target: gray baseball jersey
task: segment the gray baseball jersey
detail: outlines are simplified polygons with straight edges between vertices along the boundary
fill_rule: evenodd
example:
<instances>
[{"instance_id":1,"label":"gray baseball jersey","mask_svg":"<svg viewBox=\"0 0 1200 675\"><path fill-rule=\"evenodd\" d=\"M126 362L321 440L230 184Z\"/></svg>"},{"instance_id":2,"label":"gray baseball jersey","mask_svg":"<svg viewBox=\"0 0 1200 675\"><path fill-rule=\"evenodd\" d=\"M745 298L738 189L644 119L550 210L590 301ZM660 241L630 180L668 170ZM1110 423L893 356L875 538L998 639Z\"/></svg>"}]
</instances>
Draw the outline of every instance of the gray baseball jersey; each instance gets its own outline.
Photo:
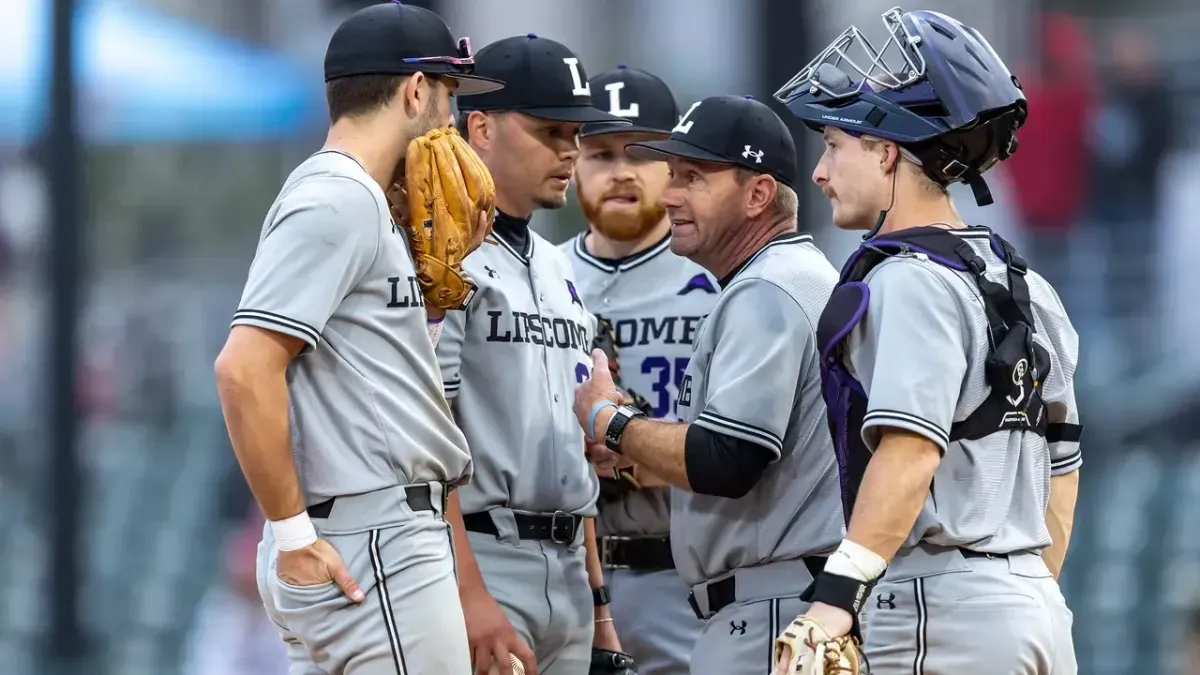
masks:
<instances>
[{"instance_id":1,"label":"gray baseball jersey","mask_svg":"<svg viewBox=\"0 0 1200 675\"><path fill-rule=\"evenodd\" d=\"M584 437L572 409L576 385L590 376L590 353L596 319L586 310L575 286L571 266L564 254L531 229L525 251L517 251L497 232L498 245L484 245L464 261L464 268L478 284L478 292L464 312L448 313L437 347L446 397L455 399L456 417L474 453L475 472L471 483L459 492L464 514L499 507L538 513L561 511L594 517L598 482L583 452Z\"/></svg>"},{"instance_id":2,"label":"gray baseball jersey","mask_svg":"<svg viewBox=\"0 0 1200 675\"><path fill-rule=\"evenodd\" d=\"M870 291L870 310L848 338L847 365L864 387L869 401L863 424L863 440L872 451L877 446L880 427L896 427L924 435L946 451L934 478L931 493L904 547L922 540L935 545L999 553L1039 549L1051 543L1045 522L1050 476L1074 471L1082 464L1078 442L1049 443L1040 435L1017 432L993 434L977 440L948 441L951 425L973 413L989 394L984 367L989 354L988 324L978 284L969 276L919 256L901 254L879 264L865 279ZM1051 422L1079 423L1073 383L1078 354L1078 338L1055 291L1043 278L1031 271L1026 275L1036 327L1034 340L1049 352L1052 366L1042 391ZM1007 285L1006 266L993 251L985 229L954 230L987 262L989 279Z\"/></svg>"},{"instance_id":3,"label":"gray baseball jersey","mask_svg":"<svg viewBox=\"0 0 1200 675\"><path fill-rule=\"evenodd\" d=\"M460 483L470 478L471 462L464 436L456 426L441 391L436 357L426 329L424 305L403 231L393 225L384 193L355 158L327 150L311 156L290 175L268 213L233 325L249 325L289 335L305 341L303 353L290 364L287 375L294 459L308 506L336 496L367 492L391 486L435 481Z\"/></svg>"},{"instance_id":4,"label":"gray baseball jersey","mask_svg":"<svg viewBox=\"0 0 1200 675\"><path fill-rule=\"evenodd\" d=\"M643 397L654 407L653 417L678 420L676 405L679 384L683 377L700 324L715 303L718 290L714 278L697 264L669 252L669 236L651 247L614 264L590 254L584 246L584 233L560 245L573 265L581 298L594 313L612 321L620 356L622 384ZM667 535L669 531L669 487L657 487L630 492L619 501L603 504L597 519L598 533L602 535Z\"/></svg>"},{"instance_id":5,"label":"gray baseball jersey","mask_svg":"<svg viewBox=\"0 0 1200 675\"><path fill-rule=\"evenodd\" d=\"M673 554L681 576L693 586L737 568L830 553L845 535L837 472L822 396L815 327L837 279L837 273L807 235L793 233L776 238L743 265L725 285L696 339L696 347L679 389L678 414L683 420L726 435L752 442L773 453L775 460L749 494L737 500L679 491L673 491L671 530Z\"/></svg>"}]
</instances>

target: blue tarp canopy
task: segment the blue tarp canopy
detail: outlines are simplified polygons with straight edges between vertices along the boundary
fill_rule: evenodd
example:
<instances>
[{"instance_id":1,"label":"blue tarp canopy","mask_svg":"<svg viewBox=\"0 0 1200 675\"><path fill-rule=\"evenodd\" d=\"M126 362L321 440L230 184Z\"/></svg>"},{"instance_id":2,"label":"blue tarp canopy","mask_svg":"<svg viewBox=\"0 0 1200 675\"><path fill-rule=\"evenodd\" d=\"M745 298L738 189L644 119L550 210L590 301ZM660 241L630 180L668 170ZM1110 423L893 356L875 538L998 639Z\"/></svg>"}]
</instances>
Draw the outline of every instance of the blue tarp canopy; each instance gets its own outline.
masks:
<instances>
[{"instance_id":1,"label":"blue tarp canopy","mask_svg":"<svg viewBox=\"0 0 1200 675\"><path fill-rule=\"evenodd\" d=\"M165 142L197 142L222 139L266 139L290 137L319 123L323 112L319 76L298 63L268 51L256 49L126 0L80 0L75 24L79 125L86 140L96 143ZM43 132L48 121L50 74L52 0L4 0L3 18L0 22L0 144L26 144Z\"/></svg>"}]
</instances>

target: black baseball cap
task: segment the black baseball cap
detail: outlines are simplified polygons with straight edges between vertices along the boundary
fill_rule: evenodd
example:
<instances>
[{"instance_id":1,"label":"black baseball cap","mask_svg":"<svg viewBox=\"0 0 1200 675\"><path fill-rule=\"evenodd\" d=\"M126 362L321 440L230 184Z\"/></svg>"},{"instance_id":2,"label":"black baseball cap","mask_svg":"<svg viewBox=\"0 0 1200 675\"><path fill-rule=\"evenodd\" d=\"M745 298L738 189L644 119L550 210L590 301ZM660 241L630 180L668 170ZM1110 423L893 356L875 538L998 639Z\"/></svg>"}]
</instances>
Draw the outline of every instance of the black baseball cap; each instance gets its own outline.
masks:
<instances>
[{"instance_id":1,"label":"black baseball cap","mask_svg":"<svg viewBox=\"0 0 1200 675\"><path fill-rule=\"evenodd\" d=\"M427 9L394 1L362 8L342 22L330 39L324 63L325 81L356 75L395 75L422 72L428 75L453 79L459 83L456 95L465 96L498 90L504 87L504 81L476 75L469 37L456 40L441 17Z\"/></svg>"},{"instance_id":2,"label":"black baseball cap","mask_svg":"<svg viewBox=\"0 0 1200 675\"><path fill-rule=\"evenodd\" d=\"M608 122L629 125L628 121L593 107L591 92L585 71L577 56L560 42L530 34L498 40L481 49L476 56L475 74L505 82L505 88L458 102L459 111L516 111L538 118L556 121L582 123Z\"/></svg>"},{"instance_id":3,"label":"black baseball cap","mask_svg":"<svg viewBox=\"0 0 1200 675\"><path fill-rule=\"evenodd\" d=\"M589 81L595 107L632 122L630 126L607 123L588 124L581 130L580 137L614 133L644 133L669 134L679 118L679 108L673 93L663 80L646 71L630 67L623 63L615 69L599 74Z\"/></svg>"},{"instance_id":4,"label":"black baseball cap","mask_svg":"<svg viewBox=\"0 0 1200 675\"><path fill-rule=\"evenodd\" d=\"M700 161L740 166L754 172L768 174L783 184L794 188L797 172L797 161L794 140L787 126L771 108L749 96L713 96L694 103L674 127L667 139L629 144L625 150L633 157L659 162L669 156Z\"/></svg>"}]
</instances>

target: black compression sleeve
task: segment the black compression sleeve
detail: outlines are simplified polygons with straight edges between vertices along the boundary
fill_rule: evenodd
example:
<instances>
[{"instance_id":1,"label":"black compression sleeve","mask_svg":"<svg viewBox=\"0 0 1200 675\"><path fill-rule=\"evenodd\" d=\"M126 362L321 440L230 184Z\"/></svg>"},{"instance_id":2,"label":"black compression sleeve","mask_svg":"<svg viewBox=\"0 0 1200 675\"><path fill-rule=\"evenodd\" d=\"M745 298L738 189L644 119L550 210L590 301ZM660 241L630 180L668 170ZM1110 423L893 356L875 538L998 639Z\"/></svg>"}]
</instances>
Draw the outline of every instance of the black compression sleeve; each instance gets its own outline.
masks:
<instances>
[{"instance_id":1,"label":"black compression sleeve","mask_svg":"<svg viewBox=\"0 0 1200 675\"><path fill-rule=\"evenodd\" d=\"M694 493L734 499L744 497L759 482L763 473L774 457L770 450L754 443L718 433L693 424L687 430L685 445L685 467L689 483Z\"/></svg>"}]
</instances>

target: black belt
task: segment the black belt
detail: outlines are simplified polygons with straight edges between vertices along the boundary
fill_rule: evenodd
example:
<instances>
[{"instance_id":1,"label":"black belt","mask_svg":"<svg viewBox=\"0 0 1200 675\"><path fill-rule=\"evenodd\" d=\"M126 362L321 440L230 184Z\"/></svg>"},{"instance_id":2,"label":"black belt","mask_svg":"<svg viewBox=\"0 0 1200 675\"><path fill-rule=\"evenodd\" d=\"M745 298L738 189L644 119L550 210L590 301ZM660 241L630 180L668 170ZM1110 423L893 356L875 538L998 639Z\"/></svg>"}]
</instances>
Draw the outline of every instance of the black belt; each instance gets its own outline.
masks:
<instances>
[{"instance_id":1,"label":"black belt","mask_svg":"<svg viewBox=\"0 0 1200 675\"><path fill-rule=\"evenodd\" d=\"M429 511L435 511L431 496L431 487L427 484L405 486L406 500L409 508L416 512ZM309 506L306 511L310 518L329 518L337 497Z\"/></svg>"},{"instance_id":2,"label":"black belt","mask_svg":"<svg viewBox=\"0 0 1200 675\"><path fill-rule=\"evenodd\" d=\"M1008 553L989 553L959 548L960 553L966 558L977 558L1000 559L1006 559L1011 555Z\"/></svg>"},{"instance_id":3,"label":"black belt","mask_svg":"<svg viewBox=\"0 0 1200 675\"><path fill-rule=\"evenodd\" d=\"M706 586L710 616L714 615L722 609L736 602L736 573L719 581L711 583ZM825 557L811 557L802 559L814 579L823 571L826 559ZM702 612L693 592L689 594L688 600L697 618L703 621L707 619Z\"/></svg>"},{"instance_id":4,"label":"black belt","mask_svg":"<svg viewBox=\"0 0 1200 675\"><path fill-rule=\"evenodd\" d=\"M552 514L543 514L513 513L519 539L536 540L543 540L565 545L573 542L583 522L583 517L560 511ZM499 537L499 531L490 513L487 511L463 515L465 530Z\"/></svg>"},{"instance_id":5,"label":"black belt","mask_svg":"<svg viewBox=\"0 0 1200 675\"><path fill-rule=\"evenodd\" d=\"M635 570L655 571L675 569L669 537L640 537L636 538L613 536L598 537L601 564L607 567L625 568Z\"/></svg>"}]
</instances>

